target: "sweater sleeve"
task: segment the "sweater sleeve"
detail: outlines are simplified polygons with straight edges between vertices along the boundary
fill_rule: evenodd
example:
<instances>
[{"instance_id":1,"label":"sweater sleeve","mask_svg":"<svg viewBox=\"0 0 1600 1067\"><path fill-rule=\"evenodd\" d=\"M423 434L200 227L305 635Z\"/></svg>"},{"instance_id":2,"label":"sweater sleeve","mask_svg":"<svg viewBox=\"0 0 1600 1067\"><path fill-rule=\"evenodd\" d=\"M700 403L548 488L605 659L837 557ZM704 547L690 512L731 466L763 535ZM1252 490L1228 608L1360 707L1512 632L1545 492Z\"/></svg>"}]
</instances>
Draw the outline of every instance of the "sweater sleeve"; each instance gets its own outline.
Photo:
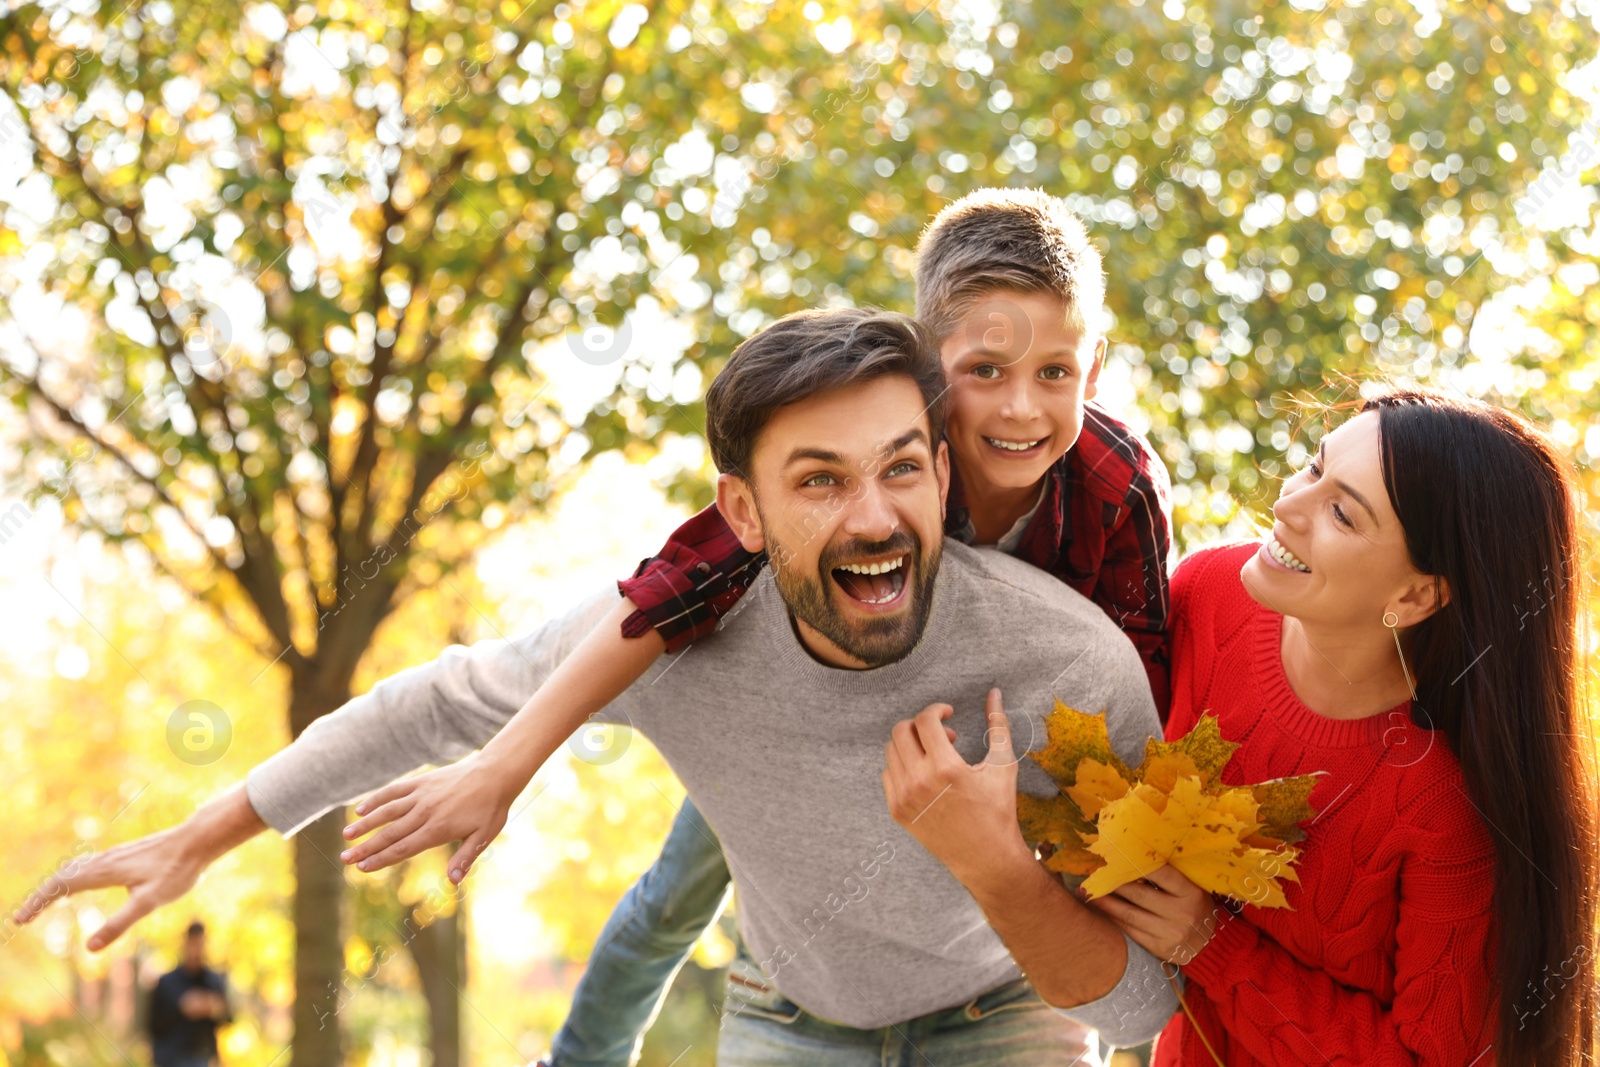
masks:
<instances>
[{"instance_id":1,"label":"sweater sleeve","mask_svg":"<svg viewBox=\"0 0 1600 1067\"><path fill-rule=\"evenodd\" d=\"M1402 859L1393 1002L1386 1006L1377 996L1341 985L1322 969L1305 965L1244 917L1228 915L1204 950L1182 970L1199 987L1233 1042L1261 1062L1461 1067L1479 1061L1493 1034L1493 844L1457 789L1452 798L1417 833L1419 842Z\"/></svg>"},{"instance_id":2,"label":"sweater sleeve","mask_svg":"<svg viewBox=\"0 0 1600 1067\"><path fill-rule=\"evenodd\" d=\"M654 628L662 635L668 652L676 652L716 630L720 619L740 600L767 560L765 554L746 551L714 503L679 526L657 555L642 561L633 576L618 583L619 591L639 609L623 620L623 637L639 637Z\"/></svg>"},{"instance_id":3,"label":"sweater sleeve","mask_svg":"<svg viewBox=\"0 0 1600 1067\"><path fill-rule=\"evenodd\" d=\"M323 814L427 764L441 764L455 760L482 746L509 721L541 684L617 602L617 592L608 588L586 600L572 611L525 635L446 648L436 660L399 672L311 724L293 743L251 770L246 779L247 798L261 819L279 832L289 836Z\"/></svg>"}]
</instances>

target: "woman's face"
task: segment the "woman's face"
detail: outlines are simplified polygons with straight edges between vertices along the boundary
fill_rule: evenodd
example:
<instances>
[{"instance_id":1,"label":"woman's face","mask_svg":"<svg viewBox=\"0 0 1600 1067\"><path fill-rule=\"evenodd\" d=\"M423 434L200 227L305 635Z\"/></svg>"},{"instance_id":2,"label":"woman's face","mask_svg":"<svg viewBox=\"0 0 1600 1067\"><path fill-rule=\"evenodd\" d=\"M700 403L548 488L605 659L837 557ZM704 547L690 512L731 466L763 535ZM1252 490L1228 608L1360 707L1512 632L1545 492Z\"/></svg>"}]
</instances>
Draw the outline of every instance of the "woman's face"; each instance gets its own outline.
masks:
<instances>
[{"instance_id":1,"label":"woman's face","mask_svg":"<svg viewBox=\"0 0 1600 1067\"><path fill-rule=\"evenodd\" d=\"M1400 523L1391 505L1381 470L1379 422L1376 411L1358 415L1324 437L1316 457L1284 483L1273 511L1276 521L1259 552L1245 563L1240 575L1251 597L1269 609L1322 627L1357 628L1383 625L1384 612L1395 609L1402 627L1415 624L1429 613L1413 601L1417 590L1431 585L1411 563Z\"/></svg>"}]
</instances>

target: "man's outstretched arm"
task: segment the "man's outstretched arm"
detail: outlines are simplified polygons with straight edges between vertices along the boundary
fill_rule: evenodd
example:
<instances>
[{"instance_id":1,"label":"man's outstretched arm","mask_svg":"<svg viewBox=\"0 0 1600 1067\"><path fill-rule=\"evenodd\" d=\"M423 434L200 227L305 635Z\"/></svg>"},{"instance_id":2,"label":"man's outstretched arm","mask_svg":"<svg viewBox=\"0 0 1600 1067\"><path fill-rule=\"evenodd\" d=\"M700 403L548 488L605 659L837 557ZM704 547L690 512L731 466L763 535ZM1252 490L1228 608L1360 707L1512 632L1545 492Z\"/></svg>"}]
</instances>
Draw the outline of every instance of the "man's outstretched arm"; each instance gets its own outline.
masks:
<instances>
[{"instance_id":1,"label":"man's outstretched arm","mask_svg":"<svg viewBox=\"0 0 1600 1067\"><path fill-rule=\"evenodd\" d=\"M270 826L287 835L334 808L425 764L449 762L484 744L516 712L596 625L615 626L633 607L610 588L560 618L517 638L450 647L435 661L396 674L312 725L292 744L251 771L245 783L210 801L179 825L98 853L71 859L43 883L9 918L18 925L31 921L56 899L87 889L121 886L129 890L128 900L87 942L91 952L104 949L147 913L184 895L213 861Z\"/></svg>"}]
</instances>

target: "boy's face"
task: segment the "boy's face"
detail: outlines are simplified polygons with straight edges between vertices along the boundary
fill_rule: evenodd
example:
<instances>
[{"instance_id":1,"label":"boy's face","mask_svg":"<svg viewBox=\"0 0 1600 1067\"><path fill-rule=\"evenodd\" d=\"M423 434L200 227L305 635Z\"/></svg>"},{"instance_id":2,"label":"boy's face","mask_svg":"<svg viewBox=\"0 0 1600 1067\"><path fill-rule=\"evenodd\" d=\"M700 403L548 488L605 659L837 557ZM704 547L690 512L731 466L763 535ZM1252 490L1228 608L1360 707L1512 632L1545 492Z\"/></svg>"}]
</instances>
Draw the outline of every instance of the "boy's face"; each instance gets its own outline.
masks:
<instances>
[{"instance_id":1,"label":"boy's face","mask_svg":"<svg viewBox=\"0 0 1600 1067\"><path fill-rule=\"evenodd\" d=\"M1084 403L1094 396L1105 349L1105 338L1087 338L1083 331L1068 324L1064 302L1050 294L997 290L980 297L941 346L941 359L949 383L947 437L966 485L979 481L995 488L1021 489L1038 484L1052 464L1075 444L1083 423Z\"/></svg>"}]
</instances>

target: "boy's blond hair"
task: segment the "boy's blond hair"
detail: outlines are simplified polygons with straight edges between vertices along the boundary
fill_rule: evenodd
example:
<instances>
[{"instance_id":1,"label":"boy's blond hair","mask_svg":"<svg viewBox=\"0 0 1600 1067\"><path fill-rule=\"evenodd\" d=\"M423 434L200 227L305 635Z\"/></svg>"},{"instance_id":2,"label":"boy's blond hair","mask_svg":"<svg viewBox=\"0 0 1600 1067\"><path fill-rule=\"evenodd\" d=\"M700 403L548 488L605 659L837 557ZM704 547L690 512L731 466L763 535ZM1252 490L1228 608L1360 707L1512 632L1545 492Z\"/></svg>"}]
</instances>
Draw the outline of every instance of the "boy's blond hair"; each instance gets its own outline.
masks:
<instances>
[{"instance_id":1,"label":"boy's blond hair","mask_svg":"<svg viewBox=\"0 0 1600 1067\"><path fill-rule=\"evenodd\" d=\"M945 207L930 223L919 240L916 270L916 316L940 343L947 339L978 297L999 290L1052 294L1063 302L1068 323L1092 337L1100 333L1104 314L1105 282L1101 257L1080 221L1063 200L1035 189L992 188L975 191Z\"/></svg>"}]
</instances>

